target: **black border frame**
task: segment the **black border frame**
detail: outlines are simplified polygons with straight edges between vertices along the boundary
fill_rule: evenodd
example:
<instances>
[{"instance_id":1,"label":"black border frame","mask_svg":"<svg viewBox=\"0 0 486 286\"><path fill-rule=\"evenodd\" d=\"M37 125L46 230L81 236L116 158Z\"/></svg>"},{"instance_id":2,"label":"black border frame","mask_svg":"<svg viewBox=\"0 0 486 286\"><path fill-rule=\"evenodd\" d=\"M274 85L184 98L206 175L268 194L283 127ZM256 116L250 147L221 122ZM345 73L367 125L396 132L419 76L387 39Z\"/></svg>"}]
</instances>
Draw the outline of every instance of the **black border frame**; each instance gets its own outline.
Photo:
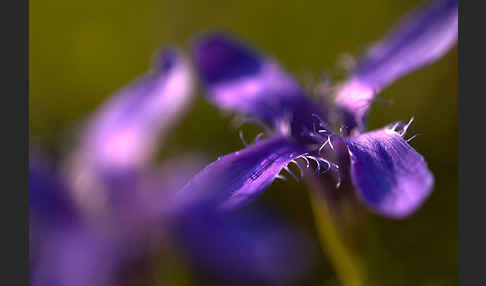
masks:
<instances>
[{"instance_id":1,"label":"black border frame","mask_svg":"<svg viewBox=\"0 0 486 286\"><path fill-rule=\"evenodd\" d=\"M483 234L484 224L486 195L485 188L477 183L479 178L484 177L484 168L479 165L483 161L481 156L482 139L477 137L481 135L484 119L480 117L484 112L484 105L478 101L483 98L484 82L484 53L486 46L482 40L484 24L479 21L484 19L483 7L479 7L482 1L470 1L460 0L459 5L459 109L459 192L458 202L459 206L458 255L459 285L484 285L484 260L486 235ZM483 55L482 59L479 55Z\"/></svg>"},{"instance_id":2,"label":"black border frame","mask_svg":"<svg viewBox=\"0 0 486 286\"><path fill-rule=\"evenodd\" d=\"M2 260L6 262L2 272L2 280L5 285L14 280L14 285L29 285L29 242L28 235L29 231L28 214L28 177L29 131L28 126L29 58L29 1L25 0L4 2L0 24L2 28L2 69L4 73L2 77L2 91L3 107L0 113L0 119L2 123L2 160L5 170L2 175L3 188L2 193L3 197L2 201L4 206L0 208L0 214L3 219L2 228Z\"/></svg>"}]
</instances>

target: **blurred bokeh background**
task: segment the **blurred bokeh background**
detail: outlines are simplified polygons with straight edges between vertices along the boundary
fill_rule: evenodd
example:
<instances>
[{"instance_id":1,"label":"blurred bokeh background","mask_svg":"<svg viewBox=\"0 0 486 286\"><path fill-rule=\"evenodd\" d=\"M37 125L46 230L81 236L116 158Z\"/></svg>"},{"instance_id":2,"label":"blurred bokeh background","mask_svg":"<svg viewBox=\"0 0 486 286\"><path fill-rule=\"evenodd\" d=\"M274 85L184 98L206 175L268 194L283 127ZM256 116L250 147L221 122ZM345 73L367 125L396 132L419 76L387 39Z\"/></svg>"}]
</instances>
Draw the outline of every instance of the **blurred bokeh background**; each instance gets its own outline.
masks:
<instances>
[{"instance_id":1,"label":"blurred bokeh background","mask_svg":"<svg viewBox=\"0 0 486 286\"><path fill-rule=\"evenodd\" d=\"M55 158L71 147L73 133L82 121L115 91L148 69L154 53L160 48L174 45L187 50L193 38L201 33L215 29L229 32L245 40L276 59L303 84L311 84L325 75L337 80L345 74L340 64L346 54L359 55L374 41L379 39L399 18L423 2L419 0L317 1L268 0L248 1L180 1L153 0L139 1L114 0L96 1L92 0L76 1L47 0L30 2L30 72L29 125L30 142L45 150ZM435 190L421 210L410 218L402 221L394 221L376 217L373 232L380 242L368 259L376 273L377 285L385 285L390 271L399 273L402 280L399 285L455 285L457 281L457 98L458 81L457 47L441 60L398 81L381 93L381 98L393 100L393 105L374 103L369 116L369 128L379 128L395 120L407 120L414 115L413 133L423 133L411 143L426 159L436 178ZM198 96L189 111L171 132L157 156L161 160L190 152L203 154L210 160L242 148L242 144L228 114L224 114ZM308 194L303 183L277 181L259 199L286 214L287 219L302 226L317 240ZM306 285L339 285L325 255L321 251L317 254L317 265L306 281ZM165 272L173 275L160 280L161 285L209 285L204 280L178 269L182 267L174 264L174 269ZM251 135L252 127L245 127Z\"/></svg>"}]
</instances>

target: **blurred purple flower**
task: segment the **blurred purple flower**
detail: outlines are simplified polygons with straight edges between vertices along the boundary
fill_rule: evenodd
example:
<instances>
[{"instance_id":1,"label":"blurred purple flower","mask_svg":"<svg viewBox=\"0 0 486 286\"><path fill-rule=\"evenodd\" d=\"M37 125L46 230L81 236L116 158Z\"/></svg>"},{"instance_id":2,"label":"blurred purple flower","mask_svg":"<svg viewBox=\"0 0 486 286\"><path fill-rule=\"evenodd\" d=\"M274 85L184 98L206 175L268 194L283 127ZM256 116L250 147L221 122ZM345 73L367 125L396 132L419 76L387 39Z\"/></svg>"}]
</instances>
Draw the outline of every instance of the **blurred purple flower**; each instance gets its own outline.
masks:
<instances>
[{"instance_id":1,"label":"blurred purple flower","mask_svg":"<svg viewBox=\"0 0 486 286\"><path fill-rule=\"evenodd\" d=\"M169 204L172 196L199 168L201 160L194 156L177 158L177 162L170 161L154 170L149 166L149 161L155 153L158 141L186 108L192 94L192 75L187 61L176 51L166 49L156 61L154 70L114 95L108 103L102 106L92 119L88 121L82 132L79 145L58 171L48 167L47 159L31 151L29 200L30 216L30 268L32 285L119 285L125 283L123 271L136 260L147 256L154 235L173 235L190 242L183 244L193 250L189 256L207 260L214 254L205 251L200 240L186 237L187 233L175 232L169 233L170 226L177 224L180 228L193 233L212 225L223 218L213 215L210 220L183 220L202 211L209 213L211 209L176 209ZM239 228L241 220L232 220L229 214L228 229L221 229L212 238L216 240L230 235L235 246L230 250L219 244L213 244L219 256L210 267L218 276L231 262L233 269L248 269L246 264L238 264L243 261L265 266L251 268L244 273L263 279L279 270L274 258L266 256L259 257L245 252L238 254L241 260L224 259L225 255L231 257L248 245L253 249L264 248L268 251L281 252L301 265L289 271L289 278L296 279L291 275L305 269L305 259L301 253L309 253L306 239L293 239L293 249L282 248L279 244L271 245L265 244L265 239L274 234L275 228L267 229L259 226L256 236L249 232L243 240L234 238L229 232ZM286 234L295 231L289 228ZM259 271L254 276L251 271Z\"/></svg>"},{"instance_id":2,"label":"blurred purple flower","mask_svg":"<svg viewBox=\"0 0 486 286\"><path fill-rule=\"evenodd\" d=\"M165 50L155 62L155 69L115 95L88 123L82 135L80 146L68 160L61 170L49 170L46 159L39 156L37 152L32 155L30 162L30 219L31 276L33 285L118 285L120 266L146 253L148 232L163 226L161 211L148 204L157 201L161 204L170 191L166 188L144 191L141 186L146 179L146 164L155 150L157 140L186 106L192 94L192 77L187 61L175 50Z\"/></svg>"},{"instance_id":3,"label":"blurred purple flower","mask_svg":"<svg viewBox=\"0 0 486 286\"><path fill-rule=\"evenodd\" d=\"M193 57L210 101L223 109L239 112L262 125L269 138L255 143L240 151L219 158L194 177L179 193L176 202L189 204L193 201L219 205L223 210L234 207L252 199L270 185L283 169L289 172L288 165L294 162L303 174L298 159L308 167L312 164L316 164L316 173L332 172L337 188L342 180L351 177L352 183L359 197L371 210L390 218L403 218L414 212L424 201L432 190L433 177L424 160L407 142L411 139L403 139L410 123L399 122L379 130L362 133L364 117L375 93L400 77L438 59L454 46L457 40L457 1L441 0L433 3L410 15L388 36L371 49L337 93L335 110L330 107L325 109L310 100L292 79L272 60L266 59L237 41L223 35L213 35L202 38L194 46ZM330 111L339 112L342 127L347 127L351 135L335 134L328 125L331 119Z\"/></svg>"}]
</instances>

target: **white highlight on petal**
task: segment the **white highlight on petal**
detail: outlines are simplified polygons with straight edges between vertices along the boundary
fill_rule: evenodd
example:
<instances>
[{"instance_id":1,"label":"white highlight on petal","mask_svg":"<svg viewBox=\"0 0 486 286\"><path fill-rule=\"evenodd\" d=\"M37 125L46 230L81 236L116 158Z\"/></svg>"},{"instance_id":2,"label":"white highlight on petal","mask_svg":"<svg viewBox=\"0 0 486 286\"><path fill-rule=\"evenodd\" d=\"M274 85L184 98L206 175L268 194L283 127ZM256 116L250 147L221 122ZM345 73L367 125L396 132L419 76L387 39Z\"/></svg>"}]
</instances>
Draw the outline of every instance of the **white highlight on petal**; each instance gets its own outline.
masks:
<instances>
[{"instance_id":1,"label":"white highlight on petal","mask_svg":"<svg viewBox=\"0 0 486 286\"><path fill-rule=\"evenodd\" d=\"M351 79L343 84L339 87L335 101L336 105L341 107L345 109L349 112L353 114L358 118L363 119L373 99L375 93L373 89L367 85L361 82L357 79Z\"/></svg>"},{"instance_id":2,"label":"white highlight on petal","mask_svg":"<svg viewBox=\"0 0 486 286\"><path fill-rule=\"evenodd\" d=\"M277 64L270 62L264 64L259 72L245 77L240 77L230 81L219 83L210 87L210 93L215 96L210 97L221 106L226 109L243 111L250 114L254 111L255 97L260 97L263 92L276 93L281 93L281 95L288 95L290 90L298 90L298 86L295 85L290 77L282 72ZM265 102L270 105L273 100L269 100ZM273 108L272 106L266 106L265 108ZM278 109L278 106L273 107Z\"/></svg>"}]
</instances>

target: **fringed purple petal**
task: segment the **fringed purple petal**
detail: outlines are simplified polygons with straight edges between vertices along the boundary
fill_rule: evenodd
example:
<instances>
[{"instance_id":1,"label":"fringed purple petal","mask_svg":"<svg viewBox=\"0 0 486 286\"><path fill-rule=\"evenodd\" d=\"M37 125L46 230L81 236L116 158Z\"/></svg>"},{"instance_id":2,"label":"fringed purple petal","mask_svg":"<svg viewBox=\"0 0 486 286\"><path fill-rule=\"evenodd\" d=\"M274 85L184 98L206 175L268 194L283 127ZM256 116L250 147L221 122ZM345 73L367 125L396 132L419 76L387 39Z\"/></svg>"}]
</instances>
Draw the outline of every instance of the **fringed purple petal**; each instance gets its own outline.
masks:
<instances>
[{"instance_id":1,"label":"fringed purple petal","mask_svg":"<svg viewBox=\"0 0 486 286\"><path fill-rule=\"evenodd\" d=\"M269 124L281 133L287 134L292 131L294 136L300 136L303 126L311 127L314 119L312 114L318 115L325 120L322 110L307 98L294 80L288 75L273 61L264 58L256 52L246 47L242 43L222 35L212 35L200 39L193 48L193 55L195 63L207 91L209 99L215 104L223 109L233 111L245 115L253 116Z\"/></svg>"},{"instance_id":2,"label":"fringed purple petal","mask_svg":"<svg viewBox=\"0 0 486 286\"><path fill-rule=\"evenodd\" d=\"M382 40L373 46L364 58L360 62L350 79L342 85L336 99L336 104L343 109L345 123L349 128L362 127L364 118L372 100L375 94L383 89L397 79L437 60L447 53L456 44L458 36L458 5L457 0L438 0L427 5L409 15Z\"/></svg>"},{"instance_id":3,"label":"fringed purple petal","mask_svg":"<svg viewBox=\"0 0 486 286\"><path fill-rule=\"evenodd\" d=\"M271 139L260 141L240 151L218 158L218 160L209 165L184 186L184 188L175 195L173 206L175 211L182 210L188 205L209 205L226 209L235 207L249 201L270 185L273 180L287 164L302 154L301 150L286 138L275 137Z\"/></svg>"},{"instance_id":4,"label":"fringed purple petal","mask_svg":"<svg viewBox=\"0 0 486 286\"><path fill-rule=\"evenodd\" d=\"M225 282L230 285L298 285L312 267L314 246L309 238L299 229L292 225L287 223L273 213L256 208L245 209L235 212L218 213L205 211L187 212L179 219L174 232L176 241L191 264L200 274L215 280Z\"/></svg>"},{"instance_id":5,"label":"fringed purple petal","mask_svg":"<svg viewBox=\"0 0 486 286\"><path fill-rule=\"evenodd\" d=\"M376 131L365 133L355 137L348 138L347 146L351 157L351 175L359 197L374 211L389 218L403 218L411 214L421 205L431 192L434 180L422 156L415 151L397 132L387 128Z\"/></svg>"}]
</instances>

